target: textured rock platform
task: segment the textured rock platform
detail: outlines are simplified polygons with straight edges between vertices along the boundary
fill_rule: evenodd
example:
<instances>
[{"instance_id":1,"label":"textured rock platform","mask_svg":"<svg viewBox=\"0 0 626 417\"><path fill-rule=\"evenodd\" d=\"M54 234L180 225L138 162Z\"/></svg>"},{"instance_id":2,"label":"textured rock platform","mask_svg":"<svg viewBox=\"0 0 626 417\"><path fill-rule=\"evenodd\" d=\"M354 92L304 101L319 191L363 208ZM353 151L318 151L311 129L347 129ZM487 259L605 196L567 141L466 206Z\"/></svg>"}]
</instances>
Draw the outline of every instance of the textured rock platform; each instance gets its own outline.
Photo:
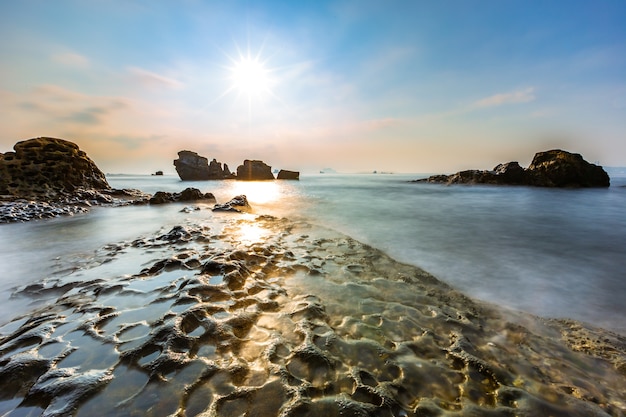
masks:
<instances>
[{"instance_id":1,"label":"textured rock platform","mask_svg":"<svg viewBox=\"0 0 626 417\"><path fill-rule=\"evenodd\" d=\"M626 410L626 341L623 336L569 321L550 321L477 303L417 268L395 262L383 253L340 234L305 223L249 214L214 213L201 205L179 225L128 241L108 243L90 257L69 261L43 281L16 288L13 297L39 301L39 308L0 327L0 415L92 416L97 415L140 416L499 416L625 416Z\"/></svg>"}]
</instances>

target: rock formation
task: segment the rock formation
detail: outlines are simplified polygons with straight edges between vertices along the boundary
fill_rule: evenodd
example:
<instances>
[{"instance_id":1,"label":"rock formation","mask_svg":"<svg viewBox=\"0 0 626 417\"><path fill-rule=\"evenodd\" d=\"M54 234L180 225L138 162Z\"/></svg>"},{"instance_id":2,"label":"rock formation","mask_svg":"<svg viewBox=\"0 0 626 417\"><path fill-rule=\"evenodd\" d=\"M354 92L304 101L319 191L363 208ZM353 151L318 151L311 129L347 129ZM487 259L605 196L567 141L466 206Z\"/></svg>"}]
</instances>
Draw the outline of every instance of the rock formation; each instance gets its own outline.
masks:
<instances>
[{"instance_id":1,"label":"rock formation","mask_svg":"<svg viewBox=\"0 0 626 417\"><path fill-rule=\"evenodd\" d=\"M240 180L254 181L255 180L274 180L274 177L271 171L271 167L261 161L257 160L244 160L243 165L238 166L237 171L237 179Z\"/></svg>"},{"instance_id":2,"label":"rock formation","mask_svg":"<svg viewBox=\"0 0 626 417\"><path fill-rule=\"evenodd\" d=\"M240 195L235 197L228 202L223 204L217 204L213 207L212 211L242 212L250 209L250 206L245 195Z\"/></svg>"},{"instance_id":3,"label":"rock formation","mask_svg":"<svg viewBox=\"0 0 626 417\"><path fill-rule=\"evenodd\" d=\"M178 193L172 193L160 191L156 193L150 198L149 203L153 205L157 204L161 204L173 202L184 202L197 201L204 200L215 201L215 196L211 193L207 193L203 194L201 191L196 188L185 188L182 192Z\"/></svg>"},{"instance_id":4,"label":"rock formation","mask_svg":"<svg viewBox=\"0 0 626 417\"><path fill-rule=\"evenodd\" d=\"M208 159L199 155L195 152L185 150L178 152L179 158L173 161L179 176L183 181L215 180L222 179L237 179L246 181L265 180L273 180L275 179L270 166L259 160L244 160L243 164L237 167L236 174L231 172L227 164L223 164L214 159L209 163ZM298 180L300 172L281 170L277 179L289 179Z\"/></svg>"},{"instance_id":5,"label":"rock formation","mask_svg":"<svg viewBox=\"0 0 626 417\"><path fill-rule=\"evenodd\" d=\"M552 150L537 153L527 170L530 180L531 185L553 187L609 187L610 183L609 177L602 167L586 162L580 154L574 154L559 150Z\"/></svg>"},{"instance_id":6,"label":"rock formation","mask_svg":"<svg viewBox=\"0 0 626 417\"><path fill-rule=\"evenodd\" d=\"M463 171L450 175L435 175L425 179L421 179L413 182L423 182L453 184L485 184L508 185L525 185L543 187L609 187L610 183L609 177L602 167L590 163L584 160L581 155L557 149L538 153L534 157L528 168L524 169L516 162L511 162L500 164L490 171L470 170Z\"/></svg>"},{"instance_id":7,"label":"rock formation","mask_svg":"<svg viewBox=\"0 0 626 417\"><path fill-rule=\"evenodd\" d=\"M104 174L88 156L74 143L61 139L44 137L40 137L19 142L15 144L13 152L0 153L0 195L12 197L22 197L42 199L49 199L72 194L80 189L111 190Z\"/></svg>"},{"instance_id":8,"label":"rock formation","mask_svg":"<svg viewBox=\"0 0 626 417\"><path fill-rule=\"evenodd\" d=\"M281 169L277 175L277 179L284 180L299 180L299 172L286 170Z\"/></svg>"},{"instance_id":9,"label":"rock formation","mask_svg":"<svg viewBox=\"0 0 626 417\"><path fill-rule=\"evenodd\" d=\"M184 181L214 180L231 178L233 177L227 165L222 168L222 164L214 158L209 165L208 159L199 155L195 152L184 150L177 153L179 158L174 161L174 165L179 176Z\"/></svg>"}]
</instances>

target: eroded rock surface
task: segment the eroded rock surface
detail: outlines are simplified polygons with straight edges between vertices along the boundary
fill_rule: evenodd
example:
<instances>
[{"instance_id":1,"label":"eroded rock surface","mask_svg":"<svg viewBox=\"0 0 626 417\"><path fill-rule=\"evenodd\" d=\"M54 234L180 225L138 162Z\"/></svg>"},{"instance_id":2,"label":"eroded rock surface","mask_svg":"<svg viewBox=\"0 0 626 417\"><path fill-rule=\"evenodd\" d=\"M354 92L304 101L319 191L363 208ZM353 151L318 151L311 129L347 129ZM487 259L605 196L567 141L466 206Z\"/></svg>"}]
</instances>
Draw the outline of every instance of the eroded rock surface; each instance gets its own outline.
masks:
<instances>
[{"instance_id":1,"label":"eroded rock surface","mask_svg":"<svg viewBox=\"0 0 626 417\"><path fill-rule=\"evenodd\" d=\"M0 195L25 198L35 198L41 200L52 199L65 195L69 195L80 189L107 190L111 188L106 180L105 176L91 159L74 143L61 139L45 137L40 137L18 142L14 146L14 152L7 152L0 155Z\"/></svg>"},{"instance_id":2,"label":"eroded rock surface","mask_svg":"<svg viewBox=\"0 0 626 417\"><path fill-rule=\"evenodd\" d=\"M571 322L542 320L519 313L513 322L494 308L474 302L418 268L397 263L383 253L337 233L306 224L265 216L208 216L206 211L193 211L187 223L130 241L113 243L75 265L70 274L53 274L44 282L30 284L16 290L15 297L49 299L48 305L0 327L0 414L13 411L48 416L140 415L296 417L319 416L623 416L626 412L626 381L623 364L626 353L626 340L621 336Z\"/></svg>"},{"instance_id":3,"label":"eroded rock surface","mask_svg":"<svg viewBox=\"0 0 626 417\"><path fill-rule=\"evenodd\" d=\"M104 175L91 159L74 143L62 139L43 137L18 142L14 147L15 152L0 153L0 223L20 222L88 212L90 207L98 205L111 205L145 204L149 199L148 195L137 190L119 190L111 189Z\"/></svg>"},{"instance_id":4,"label":"eroded rock surface","mask_svg":"<svg viewBox=\"0 0 626 417\"><path fill-rule=\"evenodd\" d=\"M449 175L435 175L425 179L416 180L415 182L424 182L454 184L484 184L507 185L525 185L543 187L610 187L610 178L603 168L585 161L581 155L560 150L549 150L551 151L540 152L535 155L531 164L525 169L520 166L518 162L511 162L500 164L490 171L478 170L468 170Z\"/></svg>"}]
</instances>

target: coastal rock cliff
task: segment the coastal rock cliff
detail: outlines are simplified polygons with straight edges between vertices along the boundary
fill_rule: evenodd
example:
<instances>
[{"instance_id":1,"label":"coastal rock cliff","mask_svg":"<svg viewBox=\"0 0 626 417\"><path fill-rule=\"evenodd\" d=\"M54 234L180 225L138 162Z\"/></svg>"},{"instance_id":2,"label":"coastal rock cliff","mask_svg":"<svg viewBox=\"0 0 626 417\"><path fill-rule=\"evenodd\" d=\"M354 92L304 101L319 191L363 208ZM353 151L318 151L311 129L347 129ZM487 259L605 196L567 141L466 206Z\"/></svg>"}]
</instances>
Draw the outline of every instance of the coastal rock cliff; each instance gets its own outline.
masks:
<instances>
[{"instance_id":1,"label":"coastal rock cliff","mask_svg":"<svg viewBox=\"0 0 626 417\"><path fill-rule=\"evenodd\" d=\"M557 149L536 153L530 166L525 169L516 162L511 162L497 165L492 171L482 170L469 170L461 171L451 175L435 175L427 178L414 181L415 182L423 182L453 184L484 184L507 185L524 185L542 187L568 187L572 188L587 187L610 187L610 178L603 168L585 161L582 155Z\"/></svg>"},{"instance_id":2,"label":"coastal rock cliff","mask_svg":"<svg viewBox=\"0 0 626 417\"><path fill-rule=\"evenodd\" d=\"M222 169L222 164L215 159L209 163L208 159L199 155L195 152L184 150L177 153L179 158L173 161L174 165L179 176L184 181L214 180L231 178L234 177L225 163Z\"/></svg>"},{"instance_id":3,"label":"coastal rock cliff","mask_svg":"<svg viewBox=\"0 0 626 417\"><path fill-rule=\"evenodd\" d=\"M72 194L79 188L95 190L111 190L104 174L88 156L75 143L61 139L45 137L40 137L19 142L14 145L14 152L0 153L0 195L15 197L29 197L41 199L54 198L59 196Z\"/></svg>"}]
</instances>

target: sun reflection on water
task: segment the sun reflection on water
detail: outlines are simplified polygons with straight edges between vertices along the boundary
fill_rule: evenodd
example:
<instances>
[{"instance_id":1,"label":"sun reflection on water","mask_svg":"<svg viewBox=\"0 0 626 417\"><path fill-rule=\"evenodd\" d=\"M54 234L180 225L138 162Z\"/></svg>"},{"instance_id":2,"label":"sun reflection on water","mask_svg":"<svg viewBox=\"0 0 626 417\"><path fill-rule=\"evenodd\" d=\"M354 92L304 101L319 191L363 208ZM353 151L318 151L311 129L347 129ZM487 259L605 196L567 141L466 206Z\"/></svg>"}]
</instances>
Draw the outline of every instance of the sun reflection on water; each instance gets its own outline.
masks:
<instances>
[{"instance_id":1,"label":"sun reflection on water","mask_svg":"<svg viewBox=\"0 0 626 417\"><path fill-rule=\"evenodd\" d=\"M260 204L268 204L276 202L281 198L281 185L273 181L252 181L248 182L244 181L238 181L233 183L233 192L237 195L246 195L249 202Z\"/></svg>"},{"instance_id":2,"label":"sun reflection on water","mask_svg":"<svg viewBox=\"0 0 626 417\"><path fill-rule=\"evenodd\" d=\"M242 223L239 228L237 232L238 237L241 243L255 243L263 241L268 234L268 230L260 227L253 223Z\"/></svg>"}]
</instances>

